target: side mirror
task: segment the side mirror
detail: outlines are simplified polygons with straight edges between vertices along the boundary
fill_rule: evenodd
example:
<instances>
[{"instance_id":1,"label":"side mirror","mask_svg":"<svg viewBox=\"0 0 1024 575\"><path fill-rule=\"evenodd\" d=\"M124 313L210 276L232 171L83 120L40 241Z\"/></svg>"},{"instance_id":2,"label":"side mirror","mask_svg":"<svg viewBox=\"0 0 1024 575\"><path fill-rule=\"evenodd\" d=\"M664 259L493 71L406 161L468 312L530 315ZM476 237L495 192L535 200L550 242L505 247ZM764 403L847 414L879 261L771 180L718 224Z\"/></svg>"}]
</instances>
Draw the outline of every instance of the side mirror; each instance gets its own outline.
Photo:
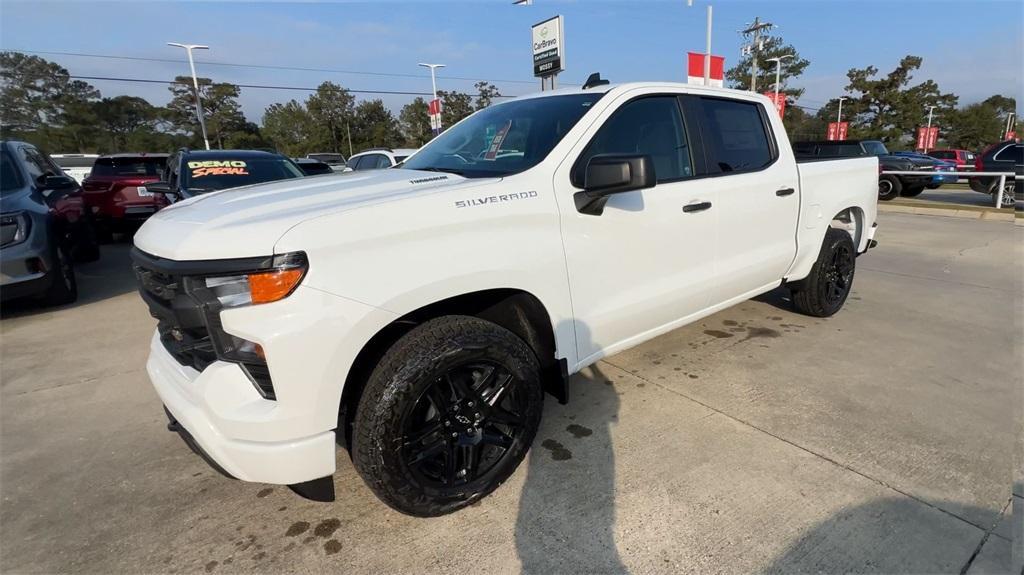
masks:
<instances>
[{"instance_id":1,"label":"side mirror","mask_svg":"<svg viewBox=\"0 0 1024 575\"><path fill-rule=\"evenodd\" d=\"M146 191L155 194L160 194L172 199L178 197L178 193L172 189L169 183L164 181L160 181L156 182L151 182L144 184Z\"/></svg>"},{"instance_id":2,"label":"side mirror","mask_svg":"<svg viewBox=\"0 0 1024 575\"><path fill-rule=\"evenodd\" d=\"M62 190L75 187L77 184L76 180L66 175L55 175L49 174L42 177L41 186L43 190Z\"/></svg>"},{"instance_id":3,"label":"side mirror","mask_svg":"<svg viewBox=\"0 0 1024 575\"><path fill-rule=\"evenodd\" d=\"M653 161L649 155L633 154L626 155L618 154L596 155L590 159L584 173L583 191L575 194L574 199L579 212L591 215L601 215L605 204L610 195L654 187L657 183Z\"/></svg>"}]
</instances>

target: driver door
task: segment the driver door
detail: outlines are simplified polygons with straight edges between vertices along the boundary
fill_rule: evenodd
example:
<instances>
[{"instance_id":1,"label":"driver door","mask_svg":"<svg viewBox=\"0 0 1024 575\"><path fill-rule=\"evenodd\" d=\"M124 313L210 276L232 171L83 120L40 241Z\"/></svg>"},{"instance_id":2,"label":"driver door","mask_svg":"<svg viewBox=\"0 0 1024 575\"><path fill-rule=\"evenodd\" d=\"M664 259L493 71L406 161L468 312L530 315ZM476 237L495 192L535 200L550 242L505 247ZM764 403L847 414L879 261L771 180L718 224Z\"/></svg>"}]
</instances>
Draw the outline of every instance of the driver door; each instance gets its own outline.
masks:
<instances>
[{"instance_id":1,"label":"driver door","mask_svg":"<svg viewBox=\"0 0 1024 575\"><path fill-rule=\"evenodd\" d=\"M680 98L674 94L646 94L638 97L635 92L620 96L620 105L613 104L599 119L555 173L555 192L559 204L580 366L674 328L683 318L700 312L708 306L714 281L717 212L711 208L718 199L704 181L693 179L699 171L692 144L699 136L685 125ZM600 216L581 213L575 206L573 195L581 190L587 160L598 154L639 154L652 157L657 183L654 187L611 195Z\"/></svg>"}]
</instances>

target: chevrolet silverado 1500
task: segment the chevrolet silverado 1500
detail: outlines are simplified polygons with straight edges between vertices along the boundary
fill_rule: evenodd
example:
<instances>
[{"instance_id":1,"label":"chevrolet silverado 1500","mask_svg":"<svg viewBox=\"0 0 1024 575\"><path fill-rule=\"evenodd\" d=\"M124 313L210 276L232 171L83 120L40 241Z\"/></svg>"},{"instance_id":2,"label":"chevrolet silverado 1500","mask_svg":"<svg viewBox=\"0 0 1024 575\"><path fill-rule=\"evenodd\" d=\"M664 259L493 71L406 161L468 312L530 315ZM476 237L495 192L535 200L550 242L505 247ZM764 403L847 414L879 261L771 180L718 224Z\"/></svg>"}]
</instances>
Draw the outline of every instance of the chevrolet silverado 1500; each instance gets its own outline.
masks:
<instances>
[{"instance_id":1,"label":"chevrolet silverado 1500","mask_svg":"<svg viewBox=\"0 0 1024 575\"><path fill-rule=\"evenodd\" d=\"M819 318L838 312L851 290L856 256L874 245L878 159L871 157L797 163L780 120L767 98L752 93L668 83L588 84L584 88L546 92L487 107L452 127L394 169L360 172L337 178L303 178L214 192L182 201L155 213L135 236L134 261L142 295L158 322L146 368L172 422L191 447L224 474L246 481L288 485L310 499L333 500L336 445L346 446L362 479L385 503L409 515L434 516L457 510L489 494L519 466L538 429L545 390L563 402L568 399L568 376L598 360L782 285L789 287L796 309Z\"/></svg>"}]
</instances>

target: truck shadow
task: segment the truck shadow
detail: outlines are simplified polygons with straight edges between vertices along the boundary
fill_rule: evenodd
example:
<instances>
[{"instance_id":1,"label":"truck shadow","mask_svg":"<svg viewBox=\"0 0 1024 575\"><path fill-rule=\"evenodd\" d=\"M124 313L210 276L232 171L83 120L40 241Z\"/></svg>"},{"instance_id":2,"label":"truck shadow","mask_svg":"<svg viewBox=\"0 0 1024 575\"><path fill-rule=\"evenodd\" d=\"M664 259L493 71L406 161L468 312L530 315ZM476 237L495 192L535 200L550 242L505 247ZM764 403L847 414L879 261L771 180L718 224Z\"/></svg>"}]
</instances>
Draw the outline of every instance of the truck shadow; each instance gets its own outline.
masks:
<instances>
[{"instance_id":1,"label":"truck shadow","mask_svg":"<svg viewBox=\"0 0 1024 575\"><path fill-rule=\"evenodd\" d=\"M75 264L79 296L76 302L62 306L46 307L36 300L29 298L8 301L0 305L0 318L6 319L51 313L86 305L131 292L136 291L136 281L132 268L129 254L132 247L130 242L101 245L101 258L94 262Z\"/></svg>"},{"instance_id":2,"label":"truck shadow","mask_svg":"<svg viewBox=\"0 0 1024 575\"><path fill-rule=\"evenodd\" d=\"M619 406L618 393L596 363L571 379L570 404L564 407L548 396L542 422L529 457L527 476L521 495L516 526L516 548L525 574L581 573L626 573L615 543L615 470L611 428L617 421ZM589 334L578 329L576 337L589 339Z\"/></svg>"}]
</instances>

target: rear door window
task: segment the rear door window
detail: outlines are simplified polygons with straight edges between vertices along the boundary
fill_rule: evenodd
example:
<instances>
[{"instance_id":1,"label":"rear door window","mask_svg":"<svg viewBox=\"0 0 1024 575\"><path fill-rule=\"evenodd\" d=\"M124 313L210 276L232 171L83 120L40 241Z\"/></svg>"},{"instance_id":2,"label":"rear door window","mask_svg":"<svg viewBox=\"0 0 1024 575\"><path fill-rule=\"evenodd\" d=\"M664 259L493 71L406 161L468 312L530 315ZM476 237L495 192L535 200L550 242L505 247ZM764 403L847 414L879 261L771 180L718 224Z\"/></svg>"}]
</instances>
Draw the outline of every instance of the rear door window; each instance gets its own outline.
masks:
<instances>
[{"instance_id":1,"label":"rear door window","mask_svg":"<svg viewBox=\"0 0 1024 575\"><path fill-rule=\"evenodd\" d=\"M711 153L710 164L712 169L724 173L752 171L766 167L774 161L774 148L762 114L762 108L758 103L705 97L701 98L703 110L703 124L702 133Z\"/></svg>"},{"instance_id":2,"label":"rear door window","mask_svg":"<svg viewBox=\"0 0 1024 575\"><path fill-rule=\"evenodd\" d=\"M389 157L383 154L378 154L376 168L381 169L392 167L392 163Z\"/></svg>"},{"instance_id":3,"label":"rear door window","mask_svg":"<svg viewBox=\"0 0 1024 575\"><path fill-rule=\"evenodd\" d=\"M157 157L155 158L98 158L93 166L89 176L96 177L143 177L148 178L159 177L167 158Z\"/></svg>"}]
</instances>

